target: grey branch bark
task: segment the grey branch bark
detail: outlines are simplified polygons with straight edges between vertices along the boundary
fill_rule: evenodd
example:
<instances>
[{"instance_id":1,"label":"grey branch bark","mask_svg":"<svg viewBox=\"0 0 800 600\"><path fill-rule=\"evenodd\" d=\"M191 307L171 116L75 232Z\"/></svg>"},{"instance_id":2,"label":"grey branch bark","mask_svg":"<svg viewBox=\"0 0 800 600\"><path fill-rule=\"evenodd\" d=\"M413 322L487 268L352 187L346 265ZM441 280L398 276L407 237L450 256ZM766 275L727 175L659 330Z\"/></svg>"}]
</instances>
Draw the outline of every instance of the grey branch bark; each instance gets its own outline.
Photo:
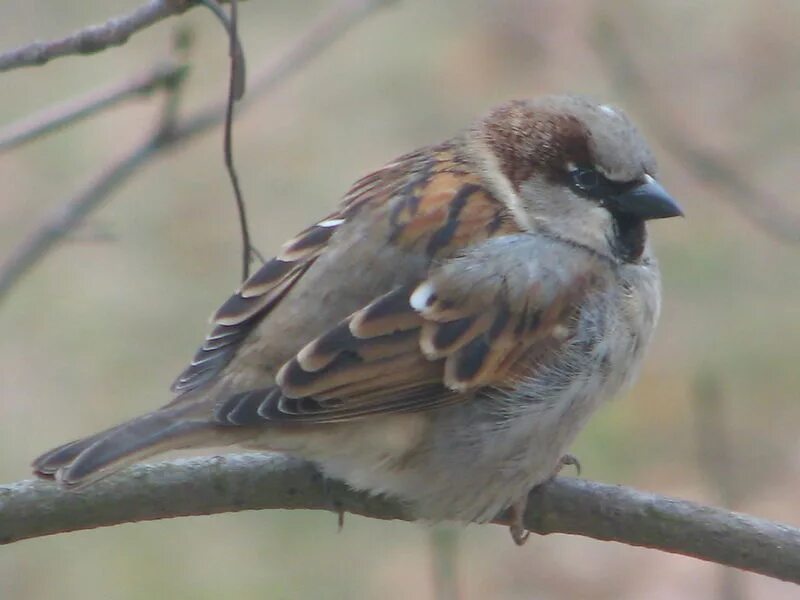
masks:
<instances>
[{"instance_id":1,"label":"grey branch bark","mask_svg":"<svg viewBox=\"0 0 800 600\"><path fill-rule=\"evenodd\" d=\"M373 518L411 520L408 510L395 501L354 491L339 482L326 481L312 465L295 459L263 454L242 454L168 461L153 465L137 465L81 491L66 491L47 481L24 481L0 487L0 543L5 544L30 538L145 520L261 509L309 509L340 510ZM524 522L529 529L539 534L562 533L581 535L601 540L609 540L686 555L800 584L800 529L741 514L616 486L572 478L559 478L531 492ZM504 523L502 515L495 522Z\"/></svg>"},{"instance_id":2,"label":"grey branch bark","mask_svg":"<svg viewBox=\"0 0 800 600\"><path fill-rule=\"evenodd\" d=\"M112 18L102 24L89 26L60 39L43 42L37 41L5 52L0 54L0 72L22 67L42 65L55 58L71 55L96 53L111 47L123 45L135 33L171 16L178 15L198 4L193 0L151 0L130 13Z\"/></svg>"}]
</instances>

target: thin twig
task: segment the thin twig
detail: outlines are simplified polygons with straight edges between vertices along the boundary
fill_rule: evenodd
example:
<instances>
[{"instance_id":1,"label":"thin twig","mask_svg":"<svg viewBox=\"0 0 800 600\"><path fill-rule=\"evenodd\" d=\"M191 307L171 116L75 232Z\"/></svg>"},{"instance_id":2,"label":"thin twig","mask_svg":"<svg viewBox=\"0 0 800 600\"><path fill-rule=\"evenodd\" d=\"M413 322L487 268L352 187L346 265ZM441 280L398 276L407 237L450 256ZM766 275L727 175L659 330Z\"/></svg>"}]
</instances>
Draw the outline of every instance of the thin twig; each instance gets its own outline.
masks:
<instances>
[{"instance_id":1,"label":"thin twig","mask_svg":"<svg viewBox=\"0 0 800 600\"><path fill-rule=\"evenodd\" d=\"M166 150L186 142L221 122L225 114L225 105L215 102L172 125L168 135L163 136L154 148L149 141L138 147L127 157L114 164L82 192L57 207L20 246L13 250L0 268L0 303L21 277L31 269L51 248L101 204L112 191L135 171L153 160ZM352 27L373 11L395 0L342 0L321 16L276 60L260 70L249 87L249 94L240 104L241 110L252 105L255 99L265 95L331 45Z\"/></svg>"},{"instance_id":2,"label":"thin twig","mask_svg":"<svg viewBox=\"0 0 800 600\"><path fill-rule=\"evenodd\" d=\"M47 481L25 481L0 487L0 544L65 532L146 520L260 509L338 509L372 518L411 520L407 509L396 501L351 490L338 482L325 480L311 464L275 455L247 454L170 461L152 465L137 465L81 491L66 491ZM750 516L611 485L562 476L530 493L524 526L540 534L565 533L664 550L742 569L800 584L800 530Z\"/></svg>"},{"instance_id":3,"label":"thin twig","mask_svg":"<svg viewBox=\"0 0 800 600\"><path fill-rule=\"evenodd\" d=\"M790 213L775 196L755 187L749 178L740 174L749 172L734 165L732 160L702 146L690 132L681 125L681 121L645 77L646 70L640 68L635 59L637 54L625 46L625 35L612 14L607 14L605 5L597 17L594 42L600 56L618 90L635 102L638 110L645 116L648 127L681 166L695 178L717 189L719 197L729 202L747 218L775 238L792 242L800 242L800 215Z\"/></svg>"},{"instance_id":4,"label":"thin twig","mask_svg":"<svg viewBox=\"0 0 800 600\"><path fill-rule=\"evenodd\" d=\"M148 95L167 86L173 86L177 80L185 77L188 69L185 65L170 61L158 65L139 75L109 87L94 91L75 99L56 105L10 125L0 131L0 152L6 151L96 114L125 100L144 95Z\"/></svg>"},{"instance_id":5,"label":"thin twig","mask_svg":"<svg viewBox=\"0 0 800 600\"><path fill-rule=\"evenodd\" d=\"M207 7L217 18L225 28L229 38L229 51L231 62L230 74L232 82L231 87L234 91L235 100L240 100L243 96L245 91L246 79L245 56L238 33L238 0L227 0L231 5L231 13L230 18L217 0L195 0L200 4Z\"/></svg>"},{"instance_id":6,"label":"thin twig","mask_svg":"<svg viewBox=\"0 0 800 600\"><path fill-rule=\"evenodd\" d=\"M225 107L223 153L224 161L234 195L239 224L242 243L242 282L248 279L251 260L253 255L251 239L246 212L246 207L234 162L232 134L235 102L243 97L245 86L245 57L238 35L238 4L236 0L230 0L231 8L230 18L215 0L198 0L208 7L225 24L229 37L229 51L230 61L228 94Z\"/></svg>"},{"instance_id":7,"label":"thin twig","mask_svg":"<svg viewBox=\"0 0 800 600\"><path fill-rule=\"evenodd\" d=\"M238 5L237 0L231 0L230 31L230 77L224 129L224 160L234 194L239 222L242 245L242 283L248 279L251 261L253 256L251 239L246 212L246 208L233 158L233 148L232 135L235 102L241 99L244 94L245 79L244 74L245 59L241 45L238 41Z\"/></svg>"},{"instance_id":8,"label":"thin twig","mask_svg":"<svg viewBox=\"0 0 800 600\"><path fill-rule=\"evenodd\" d=\"M60 39L43 42L37 41L5 52L0 55L0 72L28 66L42 65L55 58L72 55L97 53L108 48L125 44L132 35L166 18L180 14L197 5L194 0L151 0L144 5L127 14L114 17L99 25L89 26Z\"/></svg>"}]
</instances>

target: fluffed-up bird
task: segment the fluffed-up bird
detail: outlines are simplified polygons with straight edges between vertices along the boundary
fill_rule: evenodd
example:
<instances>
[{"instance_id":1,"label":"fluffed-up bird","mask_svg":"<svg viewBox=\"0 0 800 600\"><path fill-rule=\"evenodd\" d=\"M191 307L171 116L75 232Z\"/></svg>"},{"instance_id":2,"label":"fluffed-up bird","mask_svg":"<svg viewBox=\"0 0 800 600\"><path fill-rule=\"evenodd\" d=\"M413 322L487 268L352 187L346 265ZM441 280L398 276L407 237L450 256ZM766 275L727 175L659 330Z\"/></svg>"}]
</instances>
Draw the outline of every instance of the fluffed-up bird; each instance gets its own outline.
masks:
<instances>
[{"instance_id":1,"label":"fluffed-up bird","mask_svg":"<svg viewBox=\"0 0 800 600\"><path fill-rule=\"evenodd\" d=\"M521 516L529 490L555 474L571 442L593 412L633 379L652 335L660 309L660 274L647 239L646 221L683 214L657 180L656 165L648 145L623 111L576 96L551 96L502 104L453 139L406 154L357 181L334 211L290 240L222 305L213 318L213 329L173 386L176 397L162 408L48 452L34 462L35 473L69 487L84 485L133 462L170 449L231 444L295 455L315 462L327 476L344 480L352 487L403 499L421 518L485 522L509 507L513 516L512 535L519 544L526 538Z\"/></svg>"}]
</instances>

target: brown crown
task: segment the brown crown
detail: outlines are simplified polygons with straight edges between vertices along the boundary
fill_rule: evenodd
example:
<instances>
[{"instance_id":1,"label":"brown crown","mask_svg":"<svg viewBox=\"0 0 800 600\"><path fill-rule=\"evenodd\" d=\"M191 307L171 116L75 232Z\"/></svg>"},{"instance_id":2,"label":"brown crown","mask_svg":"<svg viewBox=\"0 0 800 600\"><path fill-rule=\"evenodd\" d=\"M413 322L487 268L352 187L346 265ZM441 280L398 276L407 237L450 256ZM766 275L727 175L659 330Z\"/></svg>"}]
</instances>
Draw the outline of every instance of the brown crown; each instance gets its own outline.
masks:
<instances>
[{"instance_id":1,"label":"brown crown","mask_svg":"<svg viewBox=\"0 0 800 600\"><path fill-rule=\"evenodd\" d=\"M548 178L557 179L564 173L567 163L591 164L587 129L577 118L568 114L559 114L545 108L533 106L528 101L518 100L504 104L494 109L477 127L477 134L496 155L501 170L516 190L537 171Z\"/></svg>"}]
</instances>

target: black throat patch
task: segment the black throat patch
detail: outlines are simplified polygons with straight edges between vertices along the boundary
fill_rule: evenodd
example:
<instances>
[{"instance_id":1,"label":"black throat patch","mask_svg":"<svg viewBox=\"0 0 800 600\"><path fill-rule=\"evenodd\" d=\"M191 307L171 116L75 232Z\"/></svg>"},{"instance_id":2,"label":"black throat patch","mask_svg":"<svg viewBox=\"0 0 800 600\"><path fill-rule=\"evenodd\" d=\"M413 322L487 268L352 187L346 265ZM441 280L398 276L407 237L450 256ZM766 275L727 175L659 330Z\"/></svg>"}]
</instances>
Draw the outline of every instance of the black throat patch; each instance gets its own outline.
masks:
<instances>
[{"instance_id":1,"label":"black throat patch","mask_svg":"<svg viewBox=\"0 0 800 600\"><path fill-rule=\"evenodd\" d=\"M609 240L612 250L617 258L622 262L631 263L639 262L645 247L646 237L646 229L644 219L626 214L611 212L614 219L614 232L613 239Z\"/></svg>"}]
</instances>

